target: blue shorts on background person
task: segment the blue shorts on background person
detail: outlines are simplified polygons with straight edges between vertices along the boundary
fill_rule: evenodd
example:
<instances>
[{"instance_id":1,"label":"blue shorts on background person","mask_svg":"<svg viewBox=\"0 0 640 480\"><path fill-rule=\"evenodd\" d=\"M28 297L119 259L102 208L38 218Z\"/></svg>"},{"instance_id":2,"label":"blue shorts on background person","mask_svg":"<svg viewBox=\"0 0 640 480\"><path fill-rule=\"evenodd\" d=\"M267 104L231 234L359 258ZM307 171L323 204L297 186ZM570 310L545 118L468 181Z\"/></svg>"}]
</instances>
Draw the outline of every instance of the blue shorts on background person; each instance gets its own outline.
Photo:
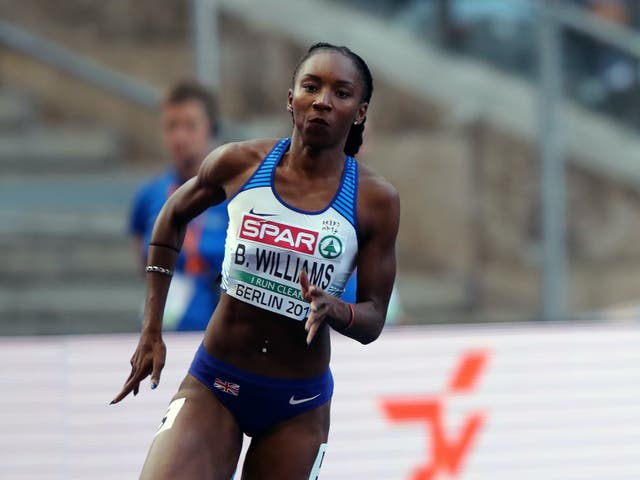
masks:
<instances>
[{"instance_id":1,"label":"blue shorts on background person","mask_svg":"<svg viewBox=\"0 0 640 480\"><path fill-rule=\"evenodd\" d=\"M146 263L148 245L156 218L169 196L187 180L196 175L204 158L214 147L213 139L216 131L217 119L215 99L209 91L195 82L186 81L177 84L168 91L162 103L162 134L165 148L170 155L172 165L165 173L143 185L136 195L132 207L129 220L129 232L135 239L136 256L139 260L142 272ZM167 330L204 330L218 302L220 289L217 281L221 271L228 218L225 202L209 209L189 223L170 287L164 314L163 328Z\"/></svg>"}]
</instances>

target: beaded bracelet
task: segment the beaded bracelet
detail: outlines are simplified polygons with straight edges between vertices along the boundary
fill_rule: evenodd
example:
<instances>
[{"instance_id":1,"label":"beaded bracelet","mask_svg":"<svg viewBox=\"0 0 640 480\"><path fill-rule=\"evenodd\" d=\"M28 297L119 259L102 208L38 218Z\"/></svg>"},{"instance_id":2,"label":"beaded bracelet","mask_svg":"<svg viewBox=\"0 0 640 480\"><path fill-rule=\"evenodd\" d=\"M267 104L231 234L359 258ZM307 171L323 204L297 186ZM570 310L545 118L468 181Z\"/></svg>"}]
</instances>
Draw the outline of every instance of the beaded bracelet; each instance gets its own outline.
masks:
<instances>
[{"instance_id":1,"label":"beaded bracelet","mask_svg":"<svg viewBox=\"0 0 640 480\"><path fill-rule=\"evenodd\" d=\"M145 272L154 273L159 273L170 276L173 276L173 271L167 268L162 267L154 265L147 265L145 269L147 271Z\"/></svg>"}]
</instances>

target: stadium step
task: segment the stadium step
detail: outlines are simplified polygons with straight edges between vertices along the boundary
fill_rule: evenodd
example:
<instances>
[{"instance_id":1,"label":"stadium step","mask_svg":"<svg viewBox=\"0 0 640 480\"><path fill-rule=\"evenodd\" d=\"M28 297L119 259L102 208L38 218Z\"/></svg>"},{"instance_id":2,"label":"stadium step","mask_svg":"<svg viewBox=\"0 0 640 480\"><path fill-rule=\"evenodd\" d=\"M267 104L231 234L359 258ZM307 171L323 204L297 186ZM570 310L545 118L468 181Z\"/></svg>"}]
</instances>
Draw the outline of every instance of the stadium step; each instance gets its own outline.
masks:
<instances>
[{"instance_id":1,"label":"stadium step","mask_svg":"<svg viewBox=\"0 0 640 480\"><path fill-rule=\"evenodd\" d=\"M144 298L144 281L139 272L131 242L126 232L126 221L129 204L139 184L150 173L113 170L107 173L75 174L13 174L0 176L0 249L3 253L0 268L0 335L53 334L130 331L138 330L139 307Z\"/></svg>"},{"instance_id":2,"label":"stadium step","mask_svg":"<svg viewBox=\"0 0 640 480\"><path fill-rule=\"evenodd\" d=\"M31 173L52 172L70 172L102 170L115 165L120 157L121 145L117 134L104 128L96 127L73 126L63 127L47 127L39 126L18 132L0 131L0 169L4 172L22 172Z\"/></svg>"},{"instance_id":3,"label":"stadium step","mask_svg":"<svg viewBox=\"0 0 640 480\"><path fill-rule=\"evenodd\" d=\"M130 332L139 331L139 317L140 307L144 298L144 284L140 282L89 282L81 280L74 282L67 282L28 286L18 285L10 286L0 285L0 335L60 334L77 333Z\"/></svg>"},{"instance_id":4,"label":"stadium step","mask_svg":"<svg viewBox=\"0 0 640 480\"><path fill-rule=\"evenodd\" d=\"M22 129L27 128L34 123L38 112L32 99L26 94L12 90L0 90L0 131L6 132L9 131L18 131Z\"/></svg>"},{"instance_id":5,"label":"stadium step","mask_svg":"<svg viewBox=\"0 0 640 480\"><path fill-rule=\"evenodd\" d=\"M123 215L127 210L138 186L154 172L148 170L144 172L136 172L115 169L108 172L99 172L80 174L47 174L41 173L4 174L0 176L0 214L5 216L14 215L11 224L3 224L3 228L29 228L37 232L55 229L57 224L63 226L56 231L64 231L75 228L83 229L87 228L110 229L113 225L108 222L109 214ZM87 224L81 222L91 222L89 212L97 218L97 222ZM62 213L59 219L50 213Z\"/></svg>"},{"instance_id":6,"label":"stadium step","mask_svg":"<svg viewBox=\"0 0 640 480\"><path fill-rule=\"evenodd\" d=\"M437 275L433 273L419 272L399 272L397 278L397 286L400 293L400 298L403 311L413 322L424 323L443 323L450 321L452 317L459 317L460 313L469 302L468 283L465 279L455 275Z\"/></svg>"},{"instance_id":7,"label":"stadium step","mask_svg":"<svg viewBox=\"0 0 640 480\"><path fill-rule=\"evenodd\" d=\"M128 281L137 278L142 282L143 277L138 270L130 243L123 239L98 236L91 238L87 236L81 239L64 236L49 235L45 237L1 237L0 245L5 257L0 275L0 285L19 285L27 287L44 283L73 281L83 279L88 282L109 280L113 282Z\"/></svg>"}]
</instances>

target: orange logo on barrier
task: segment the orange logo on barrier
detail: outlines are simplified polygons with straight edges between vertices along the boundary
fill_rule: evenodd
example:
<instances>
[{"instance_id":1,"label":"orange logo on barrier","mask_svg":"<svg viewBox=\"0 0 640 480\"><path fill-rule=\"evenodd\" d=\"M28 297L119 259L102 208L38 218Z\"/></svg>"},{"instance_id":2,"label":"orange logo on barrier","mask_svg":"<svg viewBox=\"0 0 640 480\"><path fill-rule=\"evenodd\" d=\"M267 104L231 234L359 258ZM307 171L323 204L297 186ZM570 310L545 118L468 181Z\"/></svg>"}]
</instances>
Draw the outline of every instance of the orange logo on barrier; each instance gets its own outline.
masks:
<instances>
[{"instance_id":1,"label":"orange logo on barrier","mask_svg":"<svg viewBox=\"0 0 640 480\"><path fill-rule=\"evenodd\" d=\"M446 473L453 477L457 476L474 440L486 419L486 412L476 411L469 415L463 425L457 438L449 438L445 433L443 424L444 406L443 396L431 396L423 398L389 399L382 400L382 407L388 419L399 422L414 421L421 421L426 423L428 434L431 439L430 463L419 467L412 473L411 480L435 480L439 474ZM467 393L475 388L478 378L485 366L488 356L488 352L467 352L462 357L453 375L445 393L456 394Z\"/></svg>"}]
</instances>

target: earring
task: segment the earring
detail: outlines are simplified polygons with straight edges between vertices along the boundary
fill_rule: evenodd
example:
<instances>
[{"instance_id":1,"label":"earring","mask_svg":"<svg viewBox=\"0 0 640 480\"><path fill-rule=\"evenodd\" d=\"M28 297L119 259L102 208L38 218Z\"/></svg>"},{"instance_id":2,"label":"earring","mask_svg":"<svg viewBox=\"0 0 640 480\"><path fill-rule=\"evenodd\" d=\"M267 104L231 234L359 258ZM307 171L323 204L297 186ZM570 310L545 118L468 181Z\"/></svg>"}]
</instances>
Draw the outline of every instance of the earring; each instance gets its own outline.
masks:
<instances>
[{"instance_id":1,"label":"earring","mask_svg":"<svg viewBox=\"0 0 640 480\"><path fill-rule=\"evenodd\" d=\"M356 122L355 120L354 125L358 125L359 124L357 120Z\"/></svg>"}]
</instances>

